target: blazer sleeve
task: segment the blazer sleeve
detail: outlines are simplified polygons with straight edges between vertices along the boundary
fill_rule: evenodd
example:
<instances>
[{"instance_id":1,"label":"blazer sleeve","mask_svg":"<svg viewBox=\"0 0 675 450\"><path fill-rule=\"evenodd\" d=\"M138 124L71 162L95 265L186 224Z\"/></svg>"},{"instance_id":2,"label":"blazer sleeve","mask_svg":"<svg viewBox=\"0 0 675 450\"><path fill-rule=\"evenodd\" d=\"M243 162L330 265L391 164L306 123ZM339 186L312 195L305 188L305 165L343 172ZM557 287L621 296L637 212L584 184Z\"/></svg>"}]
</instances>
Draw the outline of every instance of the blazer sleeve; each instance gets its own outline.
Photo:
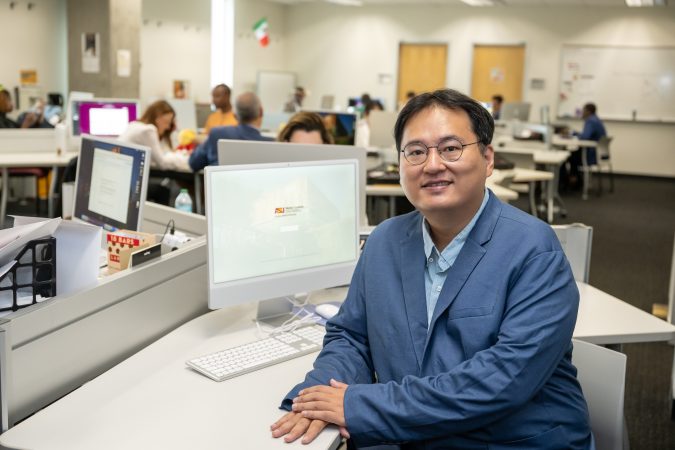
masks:
<instances>
[{"instance_id":1,"label":"blazer sleeve","mask_svg":"<svg viewBox=\"0 0 675 450\"><path fill-rule=\"evenodd\" d=\"M292 400L299 391L307 387L318 385L328 385L331 378L348 384L357 383L372 383L374 371L368 345L366 319L366 312L364 300L364 277L363 268L365 264L366 252L364 251L359 260L352 279L347 297L338 314L327 322L323 348L315 362L313 368L306 376L304 381L293 388L285 397L280 407L287 410L291 410Z\"/></svg>"},{"instance_id":2,"label":"blazer sleeve","mask_svg":"<svg viewBox=\"0 0 675 450\"><path fill-rule=\"evenodd\" d=\"M380 442L399 442L434 438L476 429L505 416L531 399L544 385L551 376L569 347L576 320L579 296L570 268L562 251L558 250L534 255L524 266L508 291L502 323L498 331L496 343L455 367L449 372L422 378L408 375L400 383L394 382L379 384L351 384L346 391L344 408L347 427L357 446L365 446Z\"/></svg>"}]
</instances>

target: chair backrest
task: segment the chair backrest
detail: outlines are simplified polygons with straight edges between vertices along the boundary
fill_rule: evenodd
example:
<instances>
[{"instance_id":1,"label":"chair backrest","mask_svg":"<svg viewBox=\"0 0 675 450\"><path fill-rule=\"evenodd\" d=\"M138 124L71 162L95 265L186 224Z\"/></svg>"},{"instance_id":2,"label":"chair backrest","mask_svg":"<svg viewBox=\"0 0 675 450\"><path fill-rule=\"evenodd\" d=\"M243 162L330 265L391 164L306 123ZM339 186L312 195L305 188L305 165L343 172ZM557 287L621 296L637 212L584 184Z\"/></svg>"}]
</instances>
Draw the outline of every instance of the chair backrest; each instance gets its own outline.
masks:
<instances>
[{"instance_id":1,"label":"chair backrest","mask_svg":"<svg viewBox=\"0 0 675 450\"><path fill-rule=\"evenodd\" d=\"M566 225L553 225L552 227L559 240L572 269L576 281L589 282L589 277L592 242L592 227L577 223Z\"/></svg>"},{"instance_id":2,"label":"chair backrest","mask_svg":"<svg viewBox=\"0 0 675 450\"><path fill-rule=\"evenodd\" d=\"M535 169L534 155L533 153L517 152L509 152L508 150L496 149L499 155L515 164L515 167L519 168L528 169Z\"/></svg>"},{"instance_id":3,"label":"chair backrest","mask_svg":"<svg viewBox=\"0 0 675 450\"><path fill-rule=\"evenodd\" d=\"M608 136L602 136L598 142L597 149L598 157L603 160L610 160L610 144L613 138Z\"/></svg>"},{"instance_id":4,"label":"chair backrest","mask_svg":"<svg viewBox=\"0 0 675 450\"><path fill-rule=\"evenodd\" d=\"M624 398L626 363L626 355L588 342L573 340L573 353L572 360L578 371L577 377L579 381L588 406L592 431L594 436L597 450L614 450L623 448L624 422Z\"/></svg>"}]
</instances>

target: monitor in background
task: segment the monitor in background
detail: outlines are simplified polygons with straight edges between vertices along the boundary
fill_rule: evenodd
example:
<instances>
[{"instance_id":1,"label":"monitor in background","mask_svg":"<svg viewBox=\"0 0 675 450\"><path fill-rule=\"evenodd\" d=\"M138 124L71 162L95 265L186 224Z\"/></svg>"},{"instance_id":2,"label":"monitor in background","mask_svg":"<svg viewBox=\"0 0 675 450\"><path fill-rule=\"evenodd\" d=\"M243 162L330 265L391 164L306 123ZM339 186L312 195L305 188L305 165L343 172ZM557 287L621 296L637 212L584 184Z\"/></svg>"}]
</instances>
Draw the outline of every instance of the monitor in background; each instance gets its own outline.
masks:
<instances>
[{"instance_id":1,"label":"monitor in background","mask_svg":"<svg viewBox=\"0 0 675 450\"><path fill-rule=\"evenodd\" d=\"M505 102L502 106L500 116L500 120L504 121L515 120L527 122L529 119L531 104L526 102Z\"/></svg>"},{"instance_id":2,"label":"monitor in background","mask_svg":"<svg viewBox=\"0 0 675 450\"><path fill-rule=\"evenodd\" d=\"M79 107L78 114L80 134L89 134L95 136L117 137L126 130L129 122L136 120L139 108L139 104L137 100L119 99L94 99L80 102Z\"/></svg>"},{"instance_id":3,"label":"monitor in background","mask_svg":"<svg viewBox=\"0 0 675 450\"><path fill-rule=\"evenodd\" d=\"M224 166L210 166L205 169L208 240L209 308L214 309L248 302L263 301L273 310L290 304L284 296L342 285L349 283L358 258L358 163L354 160Z\"/></svg>"},{"instance_id":4,"label":"monitor in background","mask_svg":"<svg viewBox=\"0 0 675 450\"><path fill-rule=\"evenodd\" d=\"M201 129L205 128L206 123L209 116L213 111L210 103L196 103L196 119L198 128Z\"/></svg>"},{"instance_id":5,"label":"monitor in background","mask_svg":"<svg viewBox=\"0 0 675 450\"><path fill-rule=\"evenodd\" d=\"M324 110L332 110L334 107L334 96L332 95L323 95L321 98L321 103L320 108Z\"/></svg>"},{"instance_id":6,"label":"monitor in background","mask_svg":"<svg viewBox=\"0 0 675 450\"><path fill-rule=\"evenodd\" d=\"M193 100L187 99L172 99L174 98L166 100L175 111L175 118L176 128L179 130L188 129L193 130L197 130L197 117L196 106Z\"/></svg>"},{"instance_id":7,"label":"monitor in background","mask_svg":"<svg viewBox=\"0 0 675 450\"><path fill-rule=\"evenodd\" d=\"M119 229L139 231L142 223L142 210L145 202L148 182L150 154L149 148L139 145L99 139L89 136L83 136L78 162L73 218L103 227L110 232Z\"/></svg>"},{"instance_id":8,"label":"monitor in background","mask_svg":"<svg viewBox=\"0 0 675 450\"><path fill-rule=\"evenodd\" d=\"M311 111L317 113L323 118L324 124L327 130L333 137L335 144L342 145L355 145L355 140L356 123L357 117L355 113L348 113L324 111Z\"/></svg>"},{"instance_id":9,"label":"monitor in background","mask_svg":"<svg viewBox=\"0 0 675 450\"><path fill-rule=\"evenodd\" d=\"M294 114L282 112L272 112L270 113L263 113L261 128L262 132L276 139L277 135L290 119L290 117Z\"/></svg>"},{"instance_id":10,"label":"monitor in background","mask_svg":"<svg viewBox=\"0 0 675 450\"><path fill-rule=\"evenodd\" d=\"M386 148L386 149L395 147L394 128L398 115L398 113L385 111L374 110L370 112L368 119L370 130L370 140L369 144L371 147Z\"/></svg>"},{"instance_id":11,"label":"monitor in background","mask_svg":"<svg viewBox=\"0 0 675 450\"><path fill-rule=\"evenodd\" d=\"M68 104L66 112L66 123L69 127L69 137L80 136L79 117L79 106L82 101L86 100L90 100L94 98L94 93L74 91L69 93ZM79 141L78 143L78 150L79 148Z\"/></svg>"},{"instance_id":12,"label":"monitor in background","mask_svg":"<svg viewBox=\"0 0 675 450\"><path fill-rule=\"evenodd\" d=\"M274 142L242 141L237 140L219 140L218 145L218 161L220 165L240 165L288 162L316 161L346 159L356 159L358 163L358 188L360 209L359 214L359 221L362 226L366 226L368 222L366 214L366 179L367 151L362 148L351 146L329 145L297 144Z\"/></svg>"}]
</instances>

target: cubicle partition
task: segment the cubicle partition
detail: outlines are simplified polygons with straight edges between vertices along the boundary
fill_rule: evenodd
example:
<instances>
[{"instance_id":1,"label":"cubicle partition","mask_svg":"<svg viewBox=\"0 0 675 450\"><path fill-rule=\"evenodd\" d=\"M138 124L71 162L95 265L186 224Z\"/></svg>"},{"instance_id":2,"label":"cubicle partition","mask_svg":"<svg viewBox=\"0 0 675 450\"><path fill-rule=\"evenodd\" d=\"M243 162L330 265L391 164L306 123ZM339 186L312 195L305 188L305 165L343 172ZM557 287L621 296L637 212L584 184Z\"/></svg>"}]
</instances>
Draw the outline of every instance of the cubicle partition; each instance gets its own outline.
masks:
<instances>
[{"instance_id":1,"label":"cubicle partition","mask_svg":"<svg viewBox=\"0 0 675 450\"><path fill-rule=\"evenodd\" d=\"M99 375L182 324L207 312L207 257L205 235L192 240L178 250L171 252L152 262L102 278L94 288L66 296L59 296L13 313L0 320L0 398L2 427L3 431ZM149 217L154 218L156 213L151 206Z\"/></svg>"}]
</instances>

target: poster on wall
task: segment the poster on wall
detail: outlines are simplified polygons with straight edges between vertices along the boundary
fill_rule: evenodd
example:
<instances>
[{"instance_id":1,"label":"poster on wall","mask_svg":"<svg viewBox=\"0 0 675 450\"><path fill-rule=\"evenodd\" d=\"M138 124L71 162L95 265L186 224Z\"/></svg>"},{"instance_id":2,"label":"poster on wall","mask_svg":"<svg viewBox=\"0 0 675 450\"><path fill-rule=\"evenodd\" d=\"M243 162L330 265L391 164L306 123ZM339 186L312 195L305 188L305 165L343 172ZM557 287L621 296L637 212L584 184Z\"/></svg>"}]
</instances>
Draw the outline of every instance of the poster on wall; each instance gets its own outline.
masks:
<instances>
[{"instance_id":1,"label":"poster on wall","mask_svg":"<svg viewBox=\"0 0 675 450\"><path fill-rule=\"evenodd\" d=\"M85 73L100 73L100 33L86 32L88 33L82 33L82 44L81 48L82 56L82 71Z\"/></svg>"},{"instance_id":2,"label":"poster on wall","mask_svg":"<svg viewBox=\"0 0 675 450\"><path fill-rule=\"evenodd\" d=\"M29 70L20 70L20 80L22 86L33 86L37 85L38 78L36 70L31 69Z\"/></svg>"},{"instance_id":3,"label":"poster on wall","mask_svg":"<svg viewBox=\"0 0 675 450\"><path fill-rule=\"evenodd\" d=\"M173 80L173 94L174 98L179 99L186 99L190 98L189 85L189 81L185 80Z\"/></svg>"},{"instance_id":4,"label":"poster on wall","mask_svg":"<svg viewBox=\"0 0 675 450\"><path fill-rule=\"evenodd\" d=\"M117 52L117 76L122 77L130 77L131 73L131 51L126 49L118 49Z\"/></svg>"}]
</instances>

